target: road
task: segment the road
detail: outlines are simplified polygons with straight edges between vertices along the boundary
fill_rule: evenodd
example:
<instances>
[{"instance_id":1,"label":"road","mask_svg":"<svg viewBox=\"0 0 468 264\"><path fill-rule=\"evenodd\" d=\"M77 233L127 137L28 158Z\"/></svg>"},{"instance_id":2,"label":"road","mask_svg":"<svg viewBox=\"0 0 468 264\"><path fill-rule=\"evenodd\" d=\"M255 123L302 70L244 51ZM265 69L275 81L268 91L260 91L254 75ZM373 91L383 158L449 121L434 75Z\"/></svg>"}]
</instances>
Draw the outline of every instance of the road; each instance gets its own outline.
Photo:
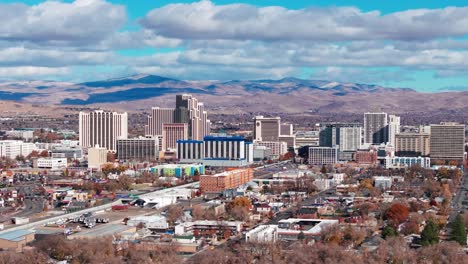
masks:
<instances>
[{"instance_id":1,"label":"road","mask_svg":"<svg viewBox=\"0 0 468 264\"><path fill-rule=\"evenodd\" d=\"M461 182L452 200L452 211L448 219L446 229L446 233L449 234L450 230L449 226L450 224L460 212L464 213L468 212L468 170L464 172Z\"/></svg>"}]
</instances>

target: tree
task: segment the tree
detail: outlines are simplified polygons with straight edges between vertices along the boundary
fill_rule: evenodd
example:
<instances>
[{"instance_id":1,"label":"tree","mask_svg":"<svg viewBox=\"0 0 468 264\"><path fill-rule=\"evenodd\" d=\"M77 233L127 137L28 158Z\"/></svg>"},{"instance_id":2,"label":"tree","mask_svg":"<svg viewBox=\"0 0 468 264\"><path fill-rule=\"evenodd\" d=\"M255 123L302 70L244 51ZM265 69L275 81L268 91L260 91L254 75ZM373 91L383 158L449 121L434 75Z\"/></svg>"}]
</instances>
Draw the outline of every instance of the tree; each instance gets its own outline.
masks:
<instances>
[{"instance_id":1,"label":"tree","mask_svg":"<svg viewBox=\"0 0 468 264\"><path fill-rule=\"evenodd\" d=\"M327 172L326 166L324 165L322 165L321 172L322 174L326 174Z\"/></svg>"},{"instance_id":2,"label":"tree","mask_svg":"<svg viewBox=\"0 0 468 264\"><path fill-rule=\"evenodd\" d=\"M300 240L304 240L305 239L305 235L304 232L301 231L298 235L298 239Z\"/></svg>"},{"instance_id":3,"label":"tree","mask_svg":"<svg viewBox=\"0 0 468 264\"><path fill-rule=\"evenodd\" d=\"M394 227L396 227L402 223L407 219L408 219L409 213L409 208L404 205L399 203L395 203L391 205L391 207L387 210L386 215L386 217Z\"/></svg>"},{"instance_id":4,"label":"tree","mask_svg":"<svg viewBox=\"0 0 468 264\"><path fill-rule=\"evenodd\" d=\"M450 226L451 230L450 235L450 240L452 240L458 243L463 246L467 244L467 236L464 223L462 216L458 214Z\"/></svg>"},{"instance_id":5,"label":"tree","mask_svg":"<svg viewBox=\"0 0 468 264\"><path fill-rule=\"evenodd\" d=\"M129 190L131 189L131 185L134 183L133 179L128 176L124 175L121 175L118 180L119 184L121 189L125 190Z\"/></svg>"},{"instance_id":6,"label":"tree","mask_svg":"<svg viewBox=\"0 0 468 264\"><path fill-rule=\"evenodd\" d=\"M171 205L167 207L166 215L167 221L172 225L180 218L184 215L183 207L179 205Z\"/></svg>"},{"instance_id":7,"label":"tree","mask_svg":"<svg viewBox=\"0 0 468 264\"><path fill-rule=\"evenodd\" d=\"M392 227L390 226L386 226L382 231L382 237L385 239L389 238L387 237L397 236L398 234L396 230Z\"/></svg>"},{"instance_id":8,"label":"tree","mask_svg":"<svg viewBox=\"0 0 468 264\"><path fill-rule=\"evenodd\" d=\"M435 244L439 242L439 229L437 225L431 220L429 220L427 224L421 234L421 243L423 246L427 246Z\"/></svg>"},{"instance_id":9,"label":"tree","mask_svg":"<svg viewBox=\"0 0 468 264\"><path fill-rule=\"evenodd\" d=\"M250 209L252 205L250 200L247 197L243 196L238 196L240 197L236 197L232 203L232 206L235 207L243 207L247 209Z\"/></svg>"}]
</instances>

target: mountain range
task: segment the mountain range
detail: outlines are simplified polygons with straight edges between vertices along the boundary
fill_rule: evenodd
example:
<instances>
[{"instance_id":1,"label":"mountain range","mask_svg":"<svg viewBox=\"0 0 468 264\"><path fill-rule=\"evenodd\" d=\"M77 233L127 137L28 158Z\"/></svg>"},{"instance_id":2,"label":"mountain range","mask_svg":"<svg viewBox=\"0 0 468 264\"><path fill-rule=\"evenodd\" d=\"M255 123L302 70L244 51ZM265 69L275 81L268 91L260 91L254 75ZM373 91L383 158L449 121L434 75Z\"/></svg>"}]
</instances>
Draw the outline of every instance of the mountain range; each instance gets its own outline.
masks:
<instances>
[{"instance_id":1,"label":"mountain range","mask_svg":"<svg viewBox=\"0 0 468 264\"><path fill-rule=\"evenodd\" d=\"M295 113L308 112L312 113L329 112L359 112L377 110L399 113L433 111L468 111L468 91L448 91L436 93L425 93L406 88L388 88L377 85L338 82L319 80L306 80L294 78L286 78L278 80L262 80L200 81L179 80L153 75L135 75L129 77L82 83L59 82L53 81L34 81L0 82L0 100L11 100L16 102L36 105L94 107L109 109L132 111L148 110L153 106L169 107L173 105L175 100L175 94L186 93L192 94L201 100L210 111L222 113L245 112L256 112Z\"/></svg>"}]
</instances>

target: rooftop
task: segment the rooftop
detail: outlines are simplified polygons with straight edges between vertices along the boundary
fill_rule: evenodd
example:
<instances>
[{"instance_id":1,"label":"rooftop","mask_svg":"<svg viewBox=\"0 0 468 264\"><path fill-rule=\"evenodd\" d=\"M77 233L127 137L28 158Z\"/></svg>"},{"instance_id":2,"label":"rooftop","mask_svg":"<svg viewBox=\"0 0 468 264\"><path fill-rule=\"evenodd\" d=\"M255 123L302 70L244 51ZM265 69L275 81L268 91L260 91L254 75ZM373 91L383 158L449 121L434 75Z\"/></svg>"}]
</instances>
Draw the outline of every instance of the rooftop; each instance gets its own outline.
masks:
<instances>
[{"instance_id":1,"label":"rooftop","mask_svg":"<svg viewBox=\"0 0 468 264\"><path fill-rule=\"evenodd\" d=\"M24 236L34 233L34 232L29 230L19 229L20 230L16 230L0 234L0 239L12 241L16 242L19 241L24 240Z\"/></svg>"}]
</instances>

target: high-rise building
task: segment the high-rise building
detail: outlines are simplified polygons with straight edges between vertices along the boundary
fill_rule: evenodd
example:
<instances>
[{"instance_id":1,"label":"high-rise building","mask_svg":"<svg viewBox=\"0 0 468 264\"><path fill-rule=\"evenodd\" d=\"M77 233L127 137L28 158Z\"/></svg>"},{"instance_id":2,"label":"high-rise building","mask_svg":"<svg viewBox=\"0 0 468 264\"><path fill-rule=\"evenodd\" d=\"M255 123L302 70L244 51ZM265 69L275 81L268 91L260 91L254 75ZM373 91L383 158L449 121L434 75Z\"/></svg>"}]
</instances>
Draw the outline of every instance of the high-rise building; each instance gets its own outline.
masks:
<instances>
[{"instance_id":1,"label":"high-rise building","mask_svg":"<svg viewBox=\"0 0 468 264\"><path fill-rule=\"evenodd\" d=\"M431 125L430 144L430 156L432 161L436 160L457 161L462 161L464 157L465 126L461 124L448 122L444 122L437 125Z\"/></svg>"},{"instance_id":2,"label":"high-rise building","mask_svg":"<svg viewBox=\"0 0 468 264\"><path fill-rule=\"evenodd\" d=\"M98 145L103 148L105 148L109 151L116 152L116 141L120 138L124 139L127 138L128 128L128 117L127 113L106 112L101 110L95 110L97 111L86 113L88 112L79 112L79 137L80 145L84 148L89 148Z\"/></svg>"},{"instance_id":3,"label":"high-rise building","mask_svg":"<svg viewBox=\"0 0 468 264\"><path fill-rule=\"evenodd\" d=\"M320 165L333 164L338 162L338 148L336 147L310 147L309 150L308 160L310 165Z\"/></svg>"},{"instance_id":4,"label":"high-rise building","mask_svg":"<svg viewBox=\"0 0 468 264\"><path fill-rule=\"evenodd\" d=\"M180 123L166 124L167 123L163 124L162 139L162 148L163 150L170 149L175 149L177 145L177 141L180 140L187 140L189 135L189 127L187 123Z\"/></svg>"},{"instance_id":5,"label":"high-rise building","mask_svg":"<svg viewBox=\"0 0 468 264\"><path fill-rule=\"evenodd\" d=\"M283 136L288 136L293 135L293 125L291 124L281 124L280 127L280 135Z\"/></svg>"},{"instance_id":6,"label":"high-rise building","mask_svg":"<svg viewBox=\"0 0 468 264\"><path fill-rule=\"evenodd\" d=\"M157 159L159 154L158 137L148 138L140 137L142 138L124 139L117 139L117 158L120 160L132 160L149 161L153 161Z\"/></svg>"},{"instance_id":7,"label":"high-rise building","mask_svg":"<svg viewBox=\"0 0 468 264\"><path fill-rule=\"evenodd\" d=\"M260 116L256 116L254 119L254 140L257 141L278 141L281 133L281 118L279 117L271 117L271 118Z\"/></svg>"},{"instance_id":8,"label":"high-rise building","mask_svg":"<svg viewBox=\"0 0 468 264\"><path fill-rule=\"evenodd\" d=\"M398 116L393 115L389 115L388 132L388 136L389 144L393 146L395 146L396 142L395 141L396 134L400 133L400 117Z\"/></svg>"},{"instance_id":9,"label":"high-rise building","mask_svg":"<svg viewBox=\"0 0 468 264\"><path fill-rule=\"evenodd\" d=\"M388 142L388 131L387 133L388 126L387 113L364 113L364 143L371 144L379 144Z\"/></svg>"},{"instance_id":10,"label":"high-rise building","mask_svg":"<svg viewBox=\"0 0 468 264\"><path fill-rule=\"evenodd\" d=\"M322 128L319 134L319 142L320 146L327 147L331 147L338 146L340 152L351 151L355 151L361 147L362 135L362 128L360 124L354 123L332 123L330 124L325 124Z\"/></svg>"},{"instance_id":11,"label":"high-rise building","mask_svg":"<svg viewBox=\"0 0 468 264\"><path fill-rule=\"evenodd\" d=\"M148 117L148 123L145 128L146 135L153 136L162 135L163 131L163 124L184 123L188 125L188 137L194 140L202 140L205 135L209 135L210 133L211 122L208 118L208 115L204 108L204 104L199 101L191 95L186 94L176 95L176 108L160 108L156 107L152 108L151 116Z\"/></svg>"},{"instance_id":12,"label":"high-rise building","mask_svg":"<svg viewBox=\"0 0 468 264\"><path fill-rule=\"evenodd\" d=\"M152 110L151 116L148 116L148 123L145 127L145 135L153 136L162 135L162 127L164 123L174 123L175 117L175 113L174 109L169 108L165 108L153 107Z\"/></svg>"},{"instance_id":13,"label":"high-rise building","mask_svg":"<svg viewBox=\"0 0 468 264\"><path fill-rule=\"evenodd\" d=\"M395 135L395 151L397 156L413 157L424 156L428 156L430 153L430 134L422 132L417 133L409 132L405 132L403 133L399 133Z\"/></svg>"}]
</instances>

